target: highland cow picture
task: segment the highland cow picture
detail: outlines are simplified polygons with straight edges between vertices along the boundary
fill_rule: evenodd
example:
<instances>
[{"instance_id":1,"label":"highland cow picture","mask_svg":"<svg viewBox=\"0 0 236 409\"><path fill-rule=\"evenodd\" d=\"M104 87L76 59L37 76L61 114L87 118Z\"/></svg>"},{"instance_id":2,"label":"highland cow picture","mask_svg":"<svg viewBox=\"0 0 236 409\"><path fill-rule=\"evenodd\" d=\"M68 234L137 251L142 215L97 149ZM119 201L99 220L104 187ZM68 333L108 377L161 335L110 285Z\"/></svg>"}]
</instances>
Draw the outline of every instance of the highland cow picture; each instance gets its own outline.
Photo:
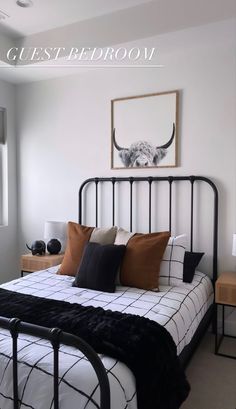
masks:
<instances>
[{"instance_id":1,"label":"highland cow picture","mask_svg":"<svg viewBox=\"0 0 236 409\"><path fill-rule=\"evenodd\" d=\"M111 101L111 169L133 168L173 167L177 166L177 136L178 128L177 124L178 102L178 91L170 91L161 93L121 98L115 99Z\"/></svg>"}]
</instances>

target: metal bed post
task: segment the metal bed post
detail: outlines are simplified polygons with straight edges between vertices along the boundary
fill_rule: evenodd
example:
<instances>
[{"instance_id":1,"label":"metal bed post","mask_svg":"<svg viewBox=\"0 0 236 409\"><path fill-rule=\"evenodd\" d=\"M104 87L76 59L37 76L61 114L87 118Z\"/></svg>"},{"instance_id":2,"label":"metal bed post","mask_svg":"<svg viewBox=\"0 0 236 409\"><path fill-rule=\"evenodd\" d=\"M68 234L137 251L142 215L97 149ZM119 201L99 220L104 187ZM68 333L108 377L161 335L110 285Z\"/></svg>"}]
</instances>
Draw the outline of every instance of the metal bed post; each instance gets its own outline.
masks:
<instances>
[{"instance_id":1,"label":"metal bed post","mask_svg":"<svg viewBox=\"0 0 236 409\"><path fill-rule=\"evenodd\" d=\"M112 226L116 225L115 224L115 187L116 179L114 178L112 178Z\"/></svg>"},{"instance_id":2,"label":"metal bed post","mask_svg":"<svg viewBox=\"0 0 236 409\"><path fill-rule=\"evenodd\" d=\"M98 224L98 187L99 179L97 178L95 178L95 195L96 211L96 220L95 225L97 228Z\"/></svg>"},{"instance_id":3,"label":"metal bed post","mask_svg":"<svg viewBox=\"0 0 236 409\"><path fill-rule=\"evenodd\" d=\"M192 176L188 179L190 179L191 187L191 200L190 204L191 208L191 212L190 231L190 250L192 253L193 249L193 207L194 195L193 191L194 187L194 182L195 178Z\"/></svg>"},{"instance_id":4,"label":"metal bed post","mask_svg":"<svg viewBox=\"0 0 236 409\"><path fill-rule=\"evenodd\" d=\"M59 387L58 383L59 379L59 355L60 339L60 335L62 331L56 328L52 328L54 329L51 329L51 339L50 339L53 349L54 353L53 366L54 378L53 376L54 384L54 409L59 409Z\"/></svg>"},{"instance_id":5,"label":"metal bed post","mask_svg":"<svg viewBox=\"0 0 236 409\"><path fill-rule=\"evenodd\" d=\"M132 215L133 203L133 186L134 178L132 177L129 178L130 188L130 232L132 232L132 223L133 219Z\"/></svg>"},{"instance_id":6,"label":"metal bed post","mask_svg":"<svg viewBox=\"0 0 236 409\"><path fill-rule=\"evenodd\" d=\"M18 409L18 369L17 352L18 354L17 345L18 333L18 329L20 322L17 318L13 318L9 320L9 330L11 334L12 340L12 349L13 369L13 393L14 409Z\"/></svg>"},{"instance_id":7,"label":"metal bed post","mask_svg":"<svg viewBox=\"0 0 236 409\"><path fill-rule=\"evenodd\" d=\"M169 183L169 230L171 233L172 227L172 189L173 177L170 176L168 179Z\"/></svg>"},{"instance_id":8,"label":"metal bed post","mask_svg":"<svg viewBox=\"0 0 236 409\"><path fill-rule=\"evenodd\" d=\"M152 212L152 185L153 179L152 177L148 177L149 189L149 233L151 233L151 228Z\"/></svg>"},{"instance_id":9,"label":"metal bed post","mask_svg":"<svg viewBox=\"0 0 236 409\"><path fill-rule=\"evenodd\" d=\"M100 409L110 409L110 389L108 377L105 369L99 357L92 347L80 338L74 335L64 332L57 328L52 329L23 322L16 318L8 319L10 318L0 317L0 327L6 329L10 332L12 339L13 379L13 399L14 409L19 409L18 388L18 377L17 358L18 354L17 347L17 340L19 333L23 333L29 335L42 338L50 341L53 348L53 372L54 394L54 409L59 409L59 390L58 386L59 372L59 348L61 344L74 347L80 350L87 358L93 367L97 376L100 387Z\"/></svg>"}]
</instances>

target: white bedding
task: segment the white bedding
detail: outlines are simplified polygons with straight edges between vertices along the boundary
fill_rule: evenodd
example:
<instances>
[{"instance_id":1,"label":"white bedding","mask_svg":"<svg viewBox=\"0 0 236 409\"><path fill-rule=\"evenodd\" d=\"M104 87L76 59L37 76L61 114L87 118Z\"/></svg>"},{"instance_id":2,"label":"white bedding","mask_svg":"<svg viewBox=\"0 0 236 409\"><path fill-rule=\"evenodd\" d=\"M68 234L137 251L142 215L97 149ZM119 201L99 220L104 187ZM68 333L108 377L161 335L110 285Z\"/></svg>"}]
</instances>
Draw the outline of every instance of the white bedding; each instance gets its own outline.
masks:
<instances>
[{"instance_id":1,"label":"white bedding","mask_svg":"<svg viewBox=\"0 0 236 409\"><path fill-rule=\"evenodd\" d=\"M183 283L177 287L160 286L160 292L147 291L139 289L126 287L117 287L116 293L104 293L97 291L77 288L71 286L73 278L68 276L56 275L57 266L50 269L34 273L2 285L1 288L52 299L62 300L72 303L78 303L84 305L100 306L107 309L144 316L161 324L170 332L177 346L178 354L189 343L200 322L213 300L213 290L210 279L202 273L196 272L192 284ZM52 349L49 342L21 334L19 338L19 395L21 399L21 408L42 409L53 408L52 402L53 396L52 365ZM97 380L88 362L80 352L72 348L62 346L60 356L60 409L90 409L98 407L96 402L99 402L99 388L97 388ZM101 356L103 363L107 369L111 388L111 409L136 409L137 405L134 376L124 364L109 357ZM10 359L11 353L11 340L8 332L0 328L0 409L12 409L12 363Z\"/></svg>"}]
</instances>

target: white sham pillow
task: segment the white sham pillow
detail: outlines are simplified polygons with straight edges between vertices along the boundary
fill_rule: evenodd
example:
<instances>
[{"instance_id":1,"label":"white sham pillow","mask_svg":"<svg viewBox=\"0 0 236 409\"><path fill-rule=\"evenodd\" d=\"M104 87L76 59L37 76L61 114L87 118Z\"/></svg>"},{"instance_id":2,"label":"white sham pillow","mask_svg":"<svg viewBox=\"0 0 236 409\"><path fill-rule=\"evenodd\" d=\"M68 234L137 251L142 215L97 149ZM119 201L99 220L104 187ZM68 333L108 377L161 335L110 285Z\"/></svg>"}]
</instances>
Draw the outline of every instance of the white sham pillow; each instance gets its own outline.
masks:
<instances>
[{"instance_id":1,"label":"white sham pillow","mask_svg":"<svg viewBox=\"0 0 236 409\"><path fill-rule=\"evenodd\" d=\"M187 245L187 234L183 234L175 237L170 237L165 251L163 257L160 267L159 282L160 285L169 285L174 286L178 285L183 282L183 269L185 252Z\"/></svg>"},{"instance_id":2,"label":"white sham pillow","mask_svg":"<svg viewBox=\"0 0 236 409\"><path fill-rule=\"evenodd\" d=\"M127 244L129 240L135 233L133 232L129 232L122 228L118 228L115 239L114 244L117 245L127 245Z\"/></svg>"}]
</instances>

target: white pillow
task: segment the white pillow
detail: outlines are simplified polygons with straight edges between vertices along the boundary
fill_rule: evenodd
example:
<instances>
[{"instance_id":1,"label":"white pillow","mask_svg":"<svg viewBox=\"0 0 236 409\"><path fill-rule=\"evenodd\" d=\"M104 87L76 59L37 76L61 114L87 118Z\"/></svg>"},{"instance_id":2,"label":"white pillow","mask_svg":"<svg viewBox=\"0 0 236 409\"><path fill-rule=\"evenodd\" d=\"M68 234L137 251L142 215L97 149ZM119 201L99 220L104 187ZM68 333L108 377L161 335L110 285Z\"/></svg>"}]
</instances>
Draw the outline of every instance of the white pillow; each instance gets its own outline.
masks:
<instances>
[{"instance_id":1,"label":"white pillow","mask_svg":"<svg viewBox=\"0 0 236 409\"><path fill-rule=\"evenodd\" d=\"M160 267L159 282L160 285L169 285L173 286L178 285L183 282L183 266L184 262L185 250L187 246L187 235L183 234L175 237L170 237L165 251L163 257Z\"/></svg>"},{"instance_id":2,"label":"white pillow","mask_svg":"<svg viewBox=\"0 0 236 409\"><path fill-rule=\"evenodd\" d=\"M117 245L127 245L127 244L129 240L135 233L126 231L122 228L118 228L115 239L114 244Z\"/></svg>"}]
</instances>

